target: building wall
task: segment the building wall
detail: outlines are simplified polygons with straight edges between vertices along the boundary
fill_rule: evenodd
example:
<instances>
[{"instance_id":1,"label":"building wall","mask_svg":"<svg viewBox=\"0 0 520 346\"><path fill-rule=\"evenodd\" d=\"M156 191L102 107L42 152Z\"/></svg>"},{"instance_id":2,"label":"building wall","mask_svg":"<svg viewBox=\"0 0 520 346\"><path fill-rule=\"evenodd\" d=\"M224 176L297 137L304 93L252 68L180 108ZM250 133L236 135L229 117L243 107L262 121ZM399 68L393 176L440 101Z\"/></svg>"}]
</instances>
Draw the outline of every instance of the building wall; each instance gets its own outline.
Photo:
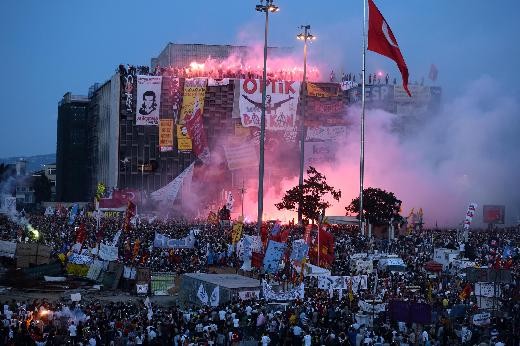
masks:
<instances>
[{"instance_id":1,"label":"building wall","mask_svg":"<svg viewBox=\"0 0 520 346\"><path fill-rule=\"evenodd\" d=\"M94 196L98 183L102 182L109 188L117 188L118 159L118 141L119 135L118 131L119 119L119 75L117 72L112 78L99 87L93 92L89 108L91 119L92 134L91 138L92 174L90 184L90 197Z\"/></svg>"},{"instance_id":2,"label":"building wall","mask_svg":"<svg viewBox=\"0 0 520 346\"><path fill-rule=\"evenodd\" d=\"M186 44L168 43L161 53L155 58L151 58L151 65L152 69L158 66L164 67L169 66L176 68L183 68L188 66L191 62L196 61L200 63L205 61L209 57L219 60L223 60L232 55L237 55L244 58L252 51L251 47L243 46L221 45L191 44ZM292 48L286 47L268 47L268 55L277 54L287 54L292 52Z\"/></svg>"},{"instance_id":3,"label":"building wall","mask_svg":"<svg viewBox=\"0 0 520 346\"><path fill-rule=\"evenodd\" d=\"M56 164L48 164L44 166L44 173L51 183L51 200L54 201L56 200Z\"/></svg>"},{"instance_id":4,"label":"building wall","mask_svg":"<svg viewBox=\"0 0 520 346\"><path fill-rule=\"evenodd\" d=\"M88 196L89 176L89 158L88 143L89 137L88 106L88 98L85 96L77 96L67 93L59 104L58 111L57 146L56 196L58 201L82 201L86 200Z\"/></svg>"}]
</instances>

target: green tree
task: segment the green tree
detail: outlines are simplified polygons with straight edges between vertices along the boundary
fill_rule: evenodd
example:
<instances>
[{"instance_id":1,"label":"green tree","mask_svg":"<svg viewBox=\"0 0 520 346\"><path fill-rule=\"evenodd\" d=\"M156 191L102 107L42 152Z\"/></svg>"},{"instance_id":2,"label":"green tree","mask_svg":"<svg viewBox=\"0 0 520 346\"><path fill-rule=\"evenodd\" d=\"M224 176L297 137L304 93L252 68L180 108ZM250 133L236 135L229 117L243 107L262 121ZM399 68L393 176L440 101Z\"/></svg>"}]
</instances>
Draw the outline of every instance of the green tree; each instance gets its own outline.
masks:
<instances>
[{"instance_id":1,"label":"green tree","mask_svg":"<svg viewBox=\"0 0 520 346\"><path fill-rule=\"evenodd\" d=\"M34 177L32 181L32 188L34 189L35 197L35 203L39 203L43 201L49 201L51 198L51 183L49 179L43 174Z\"/></svg>"},{"instance_id":2,"label":"green tree","mask_svg":"<svg viewBox=\"0 0 520 346\"><path fill-rule=\"evenodd\" d=\"M307 177L304 181L303 188L301 191L298 185L288 190L280 203L274 205L280 210L284 209L288 210L297 211L300 202L302 205L302 214L306 219L317 221L320 217L321 213L327 208L330 207L330 203L323 199L325 195L330 194L337 202L341 197L341 190L336 190L326 182L326 177L311 166L307 171Z\"/></svg>"},{"instance_id":3,"label":"green tree","mask_svg":"<svg viewBox=\"0 0 520 346\"><path fill-rule=\"evenodd\" d=\"M392 218L396 223L402 218L399 214L402 201L396 198L395 194L378 188L367 188L363 190L363 211L365 220L374 225L385 225L389 223ZM350 205L346 207L347 213L356 213L359 219L359 196L351 201Z\"/></svg>"}]
</instances>

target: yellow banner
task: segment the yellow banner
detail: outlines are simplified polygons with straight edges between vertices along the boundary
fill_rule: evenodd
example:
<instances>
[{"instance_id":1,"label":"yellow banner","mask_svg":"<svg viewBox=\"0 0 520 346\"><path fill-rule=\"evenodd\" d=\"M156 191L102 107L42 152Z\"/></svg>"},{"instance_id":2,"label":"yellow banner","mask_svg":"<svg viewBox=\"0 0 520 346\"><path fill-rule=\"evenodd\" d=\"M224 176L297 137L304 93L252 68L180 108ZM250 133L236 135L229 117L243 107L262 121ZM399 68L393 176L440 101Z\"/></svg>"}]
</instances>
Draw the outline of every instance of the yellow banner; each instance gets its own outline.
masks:
<instances>
[{"instance_id":1,"label":"yellow banner","mask_svg":"<svg viewBox=\"0 0 520 346\"><path fill-rule=\"evenodd\" d=\"M173 149L173 119L160 119L159 126L159 144L161 152L172 151Z\"/></svg>"},{"instance_id":2,"label":"yellow banner","mask_svg":"<svg viewBox=\"0 0 520 346\"><path fill-rule=\"evenodd\" d=\"M307 89L307 94L308 96L321 97L329 97L338 96L338 88L335 88L335 92L333 93L325 90L313 83L306 83Z\"/></svg>"},{"instance_id":3,"label":"yellow banner","mask_svg":"<svg viewBox=\"0 0 520 346\"><path fill-rule=\"evenodd\" d=\"M185 80L182 106L180 119L180 123L184 124L186 120L190 118L200 109L201 114L203 113L204 101L206 89L206 85L207 79L203 78L193 78Z\"/></svg>"},{"instance_id":4,"label":"yellow banner","mask_svg":"<svg viewBox=\"0 0 520 346\"><path fill-rule=\"evenodd\" d=\"M233 225L232 236L232 243L233 245L237 243L240 239L242 235L243 225L243 224L239 222L240 223L236 223Z\"/></svg>"},{"instance_id":5,"label":"yellow banner","mask_svg":"<svg viewBox=\"0 0 520 346\"><path fill-rule=\"evenodd\" d=\"M185 125L177 125L177 136L178 150L181 151L186 152L190 152L192 149L192 141L188 134L188 133L187 129Z\"/></svg>"},{"instance_id":6,"label":"yellow banner","mask_svg":"<svg viewBox=\"0 0 520 346\"><path fill-rule=\"evenodd\" d=\"M66 270L67 274L77 276L84 277L88 274L89 266L70 263L69 262L66 266Z\"/></svg>"}]
</instances>

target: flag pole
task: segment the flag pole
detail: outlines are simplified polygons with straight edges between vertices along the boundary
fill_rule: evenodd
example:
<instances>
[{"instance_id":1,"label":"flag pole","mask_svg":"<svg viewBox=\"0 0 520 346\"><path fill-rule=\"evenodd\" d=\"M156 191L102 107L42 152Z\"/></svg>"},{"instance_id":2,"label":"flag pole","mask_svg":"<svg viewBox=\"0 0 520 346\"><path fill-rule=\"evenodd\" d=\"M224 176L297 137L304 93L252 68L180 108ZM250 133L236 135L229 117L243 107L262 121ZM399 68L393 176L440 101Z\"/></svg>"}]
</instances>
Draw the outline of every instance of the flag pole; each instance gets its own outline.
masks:
<instances>
[{"instance_id":1,"label":"flag pole","mask_svg":"<svg viewBox=\"0 0 520 346\"><path fill-rule=\"evenodd\" d=\"M361 116L361 120L360 153L360 191L359 202L360 200L359 209L359 224L360 232L363 232L364 223L363 204L363 195L364 173L364 152L365 136L364 131L365 109L365 80L366 58L366 1L368 0L363 0L363 43L362 66L362 103Z\"/></svg>"}]
</instances>

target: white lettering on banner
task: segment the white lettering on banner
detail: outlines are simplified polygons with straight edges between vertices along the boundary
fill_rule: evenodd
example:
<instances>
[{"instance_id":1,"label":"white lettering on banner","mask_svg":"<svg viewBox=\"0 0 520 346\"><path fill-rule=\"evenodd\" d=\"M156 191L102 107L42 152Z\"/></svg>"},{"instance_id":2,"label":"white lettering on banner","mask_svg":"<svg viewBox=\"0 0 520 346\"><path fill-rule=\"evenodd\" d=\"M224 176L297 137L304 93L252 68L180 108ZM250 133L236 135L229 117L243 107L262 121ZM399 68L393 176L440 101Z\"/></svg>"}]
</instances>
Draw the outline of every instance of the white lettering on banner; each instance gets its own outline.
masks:
<instances>
[{"instance_id":1,"label":"white lettering on banner","mask_svg":"<svg viewBox=\"0 0 520 346\"><path fill-rule=\"evenodd\" d=\"M346 126L318 126L316 127L308 127L306 131L306 141L320 140L325 141L341 141L346 139Z\"/></svg>"},{"instance_id":2,"label":"white lettering on banner","mask_svg":"<svg viewBox=\"0 0 520 346\"><path fill-rule=\"evenodd\" d=\"M299 98L300 86L300 82L290 81L280 81L268 80L266 87L266 98L265 115L266 129L277 130L283 130L290 127L294 127L296 122L297 108ZM247 127L260 127L260 121L262 105L262 97L263 81L259 79L240 79L240 88L239 109L241 118L242 126Z\"/></svg>"},{"instance_id":3,"label":"white lettering on banner","mask_svg":"<svg viewBox=\"0 0 520 346\"><path fill-rule=\"evenodd\" d=\"M259 299L260 295L260 291L258 290L255 290L251 291L242 291L238 292L239 298L242 300L246 300L255 299L253 300Z\"/></svg>"},{"instance_id":4,"label":"white lettering on banner","mask_svg":"<svg viewBox=\"0 0 520 346\"><path fill-rule=\"evenodd\" d=\"M490 323L491 314L488 312L484 313L482 313L473 315L473 324L478 326L489 325Z\"/></svg>"},{"instance_id":5,"label":"white lettering on banner","mask_svg":"<svg viewBox=\"0 0 520 346\"><path fill-rule=\"evenodd\" d=\"M153 76L137 75L137 95L136 118L136 125L150 125L159 126L159 115L161 96L162 76Z\"/></svg>"},{"instance_id":6,"label":"white lettering on banner","mask_svg":"<svg viewBox=\"0 0 520 346\"><path fill-rule=\"evenodd\" d=\"M105 245L107 244L102 243L100 244L99 253L99 257L104 260L107 261L114 261L118 259L118 250L117 246Z\"/></svg>"},{"instance_id":7,"label":"white lettering on banner","mask_svg":"<svg viewBox=\"0 0 520 346\"><path fill-rule=\"evenodd\" d=\"M290 290L286 291L275 292L271 286L266 281L262 281L262 288L264 297L267 301L271 300L280 301L284 301L300 299L300 300L304 298L304 284L303 282L298 286Z\"/></svg>"},{"instance_id":8,"label":"white lettering on banner","mask_svg":"<svg viewBox=\"0 0 520 346\"><path fill-rule=\"evenodd\" d=\"M0 241L0 257L5 257L14 258L16 250L16 242L4 241Z\"/></svg>"}]
</instances>

